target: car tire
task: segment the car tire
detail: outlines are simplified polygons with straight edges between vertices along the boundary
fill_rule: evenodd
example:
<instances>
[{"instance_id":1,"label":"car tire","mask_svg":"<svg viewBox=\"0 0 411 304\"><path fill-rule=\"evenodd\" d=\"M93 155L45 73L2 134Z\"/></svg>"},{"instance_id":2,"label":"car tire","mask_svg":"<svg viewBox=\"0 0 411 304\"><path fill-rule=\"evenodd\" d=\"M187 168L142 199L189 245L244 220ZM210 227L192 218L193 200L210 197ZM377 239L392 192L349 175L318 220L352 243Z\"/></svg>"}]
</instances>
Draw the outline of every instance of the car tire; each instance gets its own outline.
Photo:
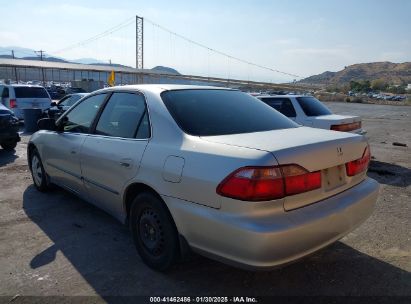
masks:
<instances>
[{"instance_id":1,"label":"car tire","mask_svg":"<svg viewBox=\"0 0 411 304\"><path fill-rule=\"evenodd\" d=\"M32 176L34 186L41 192L45 192L50 189L49 188L47 177L47 175L44 169L41 159L37 150L36 149L32 151L30 159L30 168Z\"/></svg>"},{"instance_id":2,"label":"car tire","mask_svg":"<svg viewBox=\"0 0 411 304\"><path fill-rule=\"evenodd\" d=\"M163 202L156 196L151 193L145 192L137 195L132 203L130 217L130 227L136 248L145 264L157 271L166 271L177 262L180 254L179 239L176 227L171 215Z\"/></svg>"},{"instance_id":3,"label":"car tire","mask_svg":"<svg viewBox=\"0 0 411 304\"><path fill-rule=\"evenodd\" d=\"M9 151L13 150L15 149L17 145L17 141L9 141L11 142L6 142L1 144L1 146L4 150Z\"/></svg>"}]
</instances>

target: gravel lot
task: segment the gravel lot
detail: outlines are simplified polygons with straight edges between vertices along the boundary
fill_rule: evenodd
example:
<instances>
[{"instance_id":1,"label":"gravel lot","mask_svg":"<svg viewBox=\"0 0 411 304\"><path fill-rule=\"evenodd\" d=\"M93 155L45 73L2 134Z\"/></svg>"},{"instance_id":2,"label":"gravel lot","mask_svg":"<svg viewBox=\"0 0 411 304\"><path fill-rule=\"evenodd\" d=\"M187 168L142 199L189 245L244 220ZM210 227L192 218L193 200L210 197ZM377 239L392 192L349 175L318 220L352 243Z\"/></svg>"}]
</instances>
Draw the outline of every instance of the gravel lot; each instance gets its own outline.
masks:
<instances>
[{"instance_id":1,"label":"gravel lot","mask_svg":"<svg viewBox=\"0 0 411 304\"><path fill-rule=\"evenodd\" d=\"M94 300L109 300L108 296L125 295L182 295L302 295L411 296L411 132L411 107L384 106L360 104L327 103L335 112L341 114L356 114L363 117L363 126L368 132L374 158L368 175L379 181L382 187L376 210L367 222L339 242L320 252L295 264L271 272L247 272L198 256L192 256L190 260L165 274L155 272L146 267L139 258L127 229L103 212L62 190L57 189L47 194L38 193L33 187L26 162L26 146L29 136L24 134L14 155L0 149L0 296L2 301L24 302L23 295L70 295L97 296ZM406 143L408 147L392 146L393 142Z\"/></svg>"}]
</instances>

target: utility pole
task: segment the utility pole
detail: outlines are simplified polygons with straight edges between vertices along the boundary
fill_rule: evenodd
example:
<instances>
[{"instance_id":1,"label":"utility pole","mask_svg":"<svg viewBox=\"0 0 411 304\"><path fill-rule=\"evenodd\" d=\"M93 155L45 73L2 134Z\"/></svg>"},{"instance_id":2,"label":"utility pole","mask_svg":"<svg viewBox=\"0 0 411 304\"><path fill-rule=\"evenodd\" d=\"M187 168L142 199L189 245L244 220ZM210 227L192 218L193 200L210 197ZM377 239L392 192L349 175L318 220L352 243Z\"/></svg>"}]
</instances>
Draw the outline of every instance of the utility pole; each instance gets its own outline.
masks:
<instances>
[{"instance_id":1,"label":"utility pole","mask_svg":"<svg viewBox=\"0 0 411 304\"><path fill-rule=\"evenodd\" d=\"M136 69L144 69L144 18L142 17L136 16Z\"/></svg>"},{"instance_id":2,"label":"utility pole","mask_svg":"<svg viewBox=\"0 0 411 304\"><path fill-rule=\"evenodd\" d=\"M45 78L44 69L43 67L41 68L42 74L42 81L44 87L45 85ZM36 54L40 53L40 60L43 61L43 55L45 51L41 50L37 51L35 51Z\"/></svg>"},{"instance_id":3,"label":"utility pole","mask_svg":"<svg viewBox=\"0 0 411 304\"><path fill-rule=\"evenodd\" d=\"M14 67L15 79L16 83L18 83L18 77L17 70L16 66ZM12 58L15 59L14 50L11 50Z\"/></svg>"}]
</instances>

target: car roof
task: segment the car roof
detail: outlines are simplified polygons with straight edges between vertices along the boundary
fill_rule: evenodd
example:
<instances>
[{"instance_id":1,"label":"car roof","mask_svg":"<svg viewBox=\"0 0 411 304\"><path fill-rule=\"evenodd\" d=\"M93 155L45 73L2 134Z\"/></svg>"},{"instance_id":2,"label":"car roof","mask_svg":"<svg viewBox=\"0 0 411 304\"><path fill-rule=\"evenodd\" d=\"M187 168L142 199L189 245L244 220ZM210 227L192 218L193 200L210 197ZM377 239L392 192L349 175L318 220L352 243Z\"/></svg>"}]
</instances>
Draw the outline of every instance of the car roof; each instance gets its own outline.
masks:
<instances>
[{"instance_id":1,"label":"car roof","mask_svg":"<svg viewBox=\"0 0 411 304\"><path fill-rule=\"evenodd\" d=\"M186 85L164 84L145 84L143 85L130 85L111 87L106 88L98 91L98 92L111 91L133 90L140 91L144 91L159 92L175 90L199 90L203 89L226 90L236 90L230 88L210 86L190 85Z\"/></svg>"},{"instance_id":2,"label":"car roof","mask_svg":"<svg viewBox=\"0 0 411 304\"><path fill-rule=\"evenodd\" d=\"M86 93L83 92L79 93L73 93L67 94L64 96L85 96L90 94L91 93Z\"/></svg>"},{"instance_id":3,"label":"car roof","mask_svg":"<svg viewBox=\"0 0 411 304\"><path fill-rule=\"evenodd\" d=\"M17 87L30 87L45 88L42 86L38 85L34 85L18 84L10 84L6 86Z\"/></svg>"},{"instance_id":4,"label":"car roof","mask_svg":"<svg viewBox=\"0 0 411 304\"><path fill-rule=\"evenodd\" d=\"M258 96L254 96L257 98L288 98L292 97L296 98L299 97L313 97L310 95L260 95Z\"/></svg>"}]
</instances>

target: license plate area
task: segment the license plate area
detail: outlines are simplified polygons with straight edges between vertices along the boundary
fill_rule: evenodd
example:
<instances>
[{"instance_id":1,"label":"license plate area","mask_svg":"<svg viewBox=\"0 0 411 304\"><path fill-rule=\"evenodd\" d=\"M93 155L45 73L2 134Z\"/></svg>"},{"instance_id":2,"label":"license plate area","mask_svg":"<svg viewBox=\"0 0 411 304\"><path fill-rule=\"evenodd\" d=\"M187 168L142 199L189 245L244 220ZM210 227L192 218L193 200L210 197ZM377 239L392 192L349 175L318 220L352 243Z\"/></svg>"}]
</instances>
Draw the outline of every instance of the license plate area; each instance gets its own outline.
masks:
<instances>
[{"instance_id":1,"label":"license plate area","mask_svg":"<svg viewBox=\"0 0 411 304\"><path fill-rule=\"evenodd\" d=\"M324 188L326 192L331 191L342 186L346 184L345 175L345 165L340 165L338 166L322 170L322 173Z\"/></svg>"}]
</instances>

